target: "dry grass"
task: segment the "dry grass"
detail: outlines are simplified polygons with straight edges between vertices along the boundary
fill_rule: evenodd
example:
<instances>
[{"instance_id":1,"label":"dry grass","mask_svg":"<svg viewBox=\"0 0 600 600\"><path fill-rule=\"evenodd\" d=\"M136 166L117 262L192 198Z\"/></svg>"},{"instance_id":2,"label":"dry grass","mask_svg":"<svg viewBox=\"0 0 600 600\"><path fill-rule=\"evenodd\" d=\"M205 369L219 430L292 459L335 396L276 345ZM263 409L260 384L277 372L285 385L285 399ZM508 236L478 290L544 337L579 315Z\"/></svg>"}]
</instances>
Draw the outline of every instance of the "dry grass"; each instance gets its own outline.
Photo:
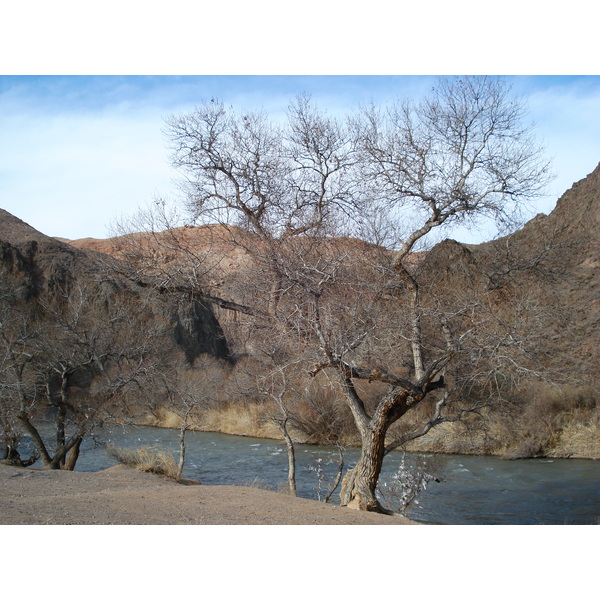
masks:
<instances>
[{"instance_id":1,"label":"dry grass","mask_svg":"<svg viewBox=\"0 0 600 600\"><path fill-rule=\"evenodd\" d=\"M514 459L546 456L600 459L600 407L593 391L585 387L563 387L539 385L525 388L514 398L512 404L502 410L485 410L481 412L481 419L468 423L446 423L433 429L425 436L407 445L407 449L414 452L422 452L495 455ZM417 425L414 413L402 421L402 427L409 429Z\"/></svg>"},{"instance_id":2,"label":"dry grass","mask_svg":"<svg viewBox=\"0 0 600 600\"><path fill-rule=\"evenodd\" d=\"M280 439L281 436L277 427L269 421L269 411L266 405L252 403L242 404L223 404L217 406L198 409L190 419L188 429L194 431L207 431L237 435L275 439ZM157 407L151 414L147 414L136 420L136 424L159 427L178 429L181 425L181 418L177 414L165 407Z\"/></svg>"},{"instance_id":3,"label":"dry grass","mask_svg":"<svg viewBox=\"0 0 600 600\"><path fill-rule=\"evenodd\" d=\"M507 428L505 444L509 446L507 456L514 458L525 458L533 456L567 456L587 458L597 458L600 454L600 439L598 435L600 427L600 410L597 406L596 396L591 389L584 387L538 385L529 390L529 394L520 411L513 415Z\"/></svg>"},{"instance_id":4,"label":"dry grass","mask_svg":"<svg viewBox=\"0 0 600 600\"><path fill-rule=\"evenodd\" d=\"M158 406L153 409L153 411L144 415L140 418L136 419L136 424L154 427L159 427L173 429L178 429L181 425L181 417L169 409L163 406Z\"/></svg>"},{"instance_id":5,"label":"dry grass","mask_svg":"<svg viewBox=\"0 0 600 600\"><path fill-rule=\"evenodd\" d=\"M554 449L549 455L556 457L563 457L600 459L600 412L596 411L594 415L589 415L589 419L576 418L562 429L561 434Z\"/></svg>"},{"instance_id":6,"label":"dry grass","mask_svg":"<svg viewBox=\"0 0 600 600\"><path fill-rule=\"evenodd\" d=\"M177 479L177 465L173 456L168 451L147 446L136 448L128 448L116 447L112 444L108 444L106 448L106 452L110 457L115 459L120 463L144 472L148 472Z\"/></svg>"},{"instance_id":7,"label":"dry grass","mask_svg":"<svg viewBox=\"0 0 600 600\"><path fill-rule=\"evenodd\" d=\"M273 486L269 484L264 480L257 476L252 479L245 482L242 486L257 489L261 489L269 491L278 491Z\"/></svg>"},{"instance_id":8,"label":"dry grass","mask_svg":"<svg viewBox=\"0 0 600 600\"><path fill-rule=\"evenodd\" d=\"M479 416L470 415L464 423L447 423L433 429L425 436L407 445L407 449L413 452L459 454L484 454L516 459L543 456L585 458L600 458L600 407L592 390L583 387L579 388L537 385L524 388L504 410L483 410ZM330 391L301 399L293 406L292 434L296 442L329 444L332 437L349 446L356 445L360 442L346 408ZM201 408L193 417L190 429L280 440L282 435L273 420L273 407L268 403L253 401L247 398L242 401L227 401ZM175 413L163 407L157 407L151 416L138 423L162 427L179 428L181 420ZM405 416L391 431L391 436L421 427L428 416L427 407L423 406Z\"/></svg>"},{"instance_id":9,"label":"dry grass","mask_svg":"<svg viewBox=\"0 0 600 600\"><path fill-rule=\"evenodd\" d=\"M233 403L212 408L203 413L201 423L197 424L199 429L206 431L271 439L281 439L281 434L277 426L270 420L270 409L268 405L259 403L237 404Z\"/></svg>"},{"instance_id":10,"label":"dry grass","mask_svg":"<svg viewBox=\"0 0 600 600\"><path fill-rule=\"evenodd\" d=\"M471 454L494 453L492 448L490 448L489 438L487 430L480 428L470 430L460 423L443 423L430 431L427 435L417 439L406 445L406 449L411 452L455 454Z\"/></svg>"}]
</instances>

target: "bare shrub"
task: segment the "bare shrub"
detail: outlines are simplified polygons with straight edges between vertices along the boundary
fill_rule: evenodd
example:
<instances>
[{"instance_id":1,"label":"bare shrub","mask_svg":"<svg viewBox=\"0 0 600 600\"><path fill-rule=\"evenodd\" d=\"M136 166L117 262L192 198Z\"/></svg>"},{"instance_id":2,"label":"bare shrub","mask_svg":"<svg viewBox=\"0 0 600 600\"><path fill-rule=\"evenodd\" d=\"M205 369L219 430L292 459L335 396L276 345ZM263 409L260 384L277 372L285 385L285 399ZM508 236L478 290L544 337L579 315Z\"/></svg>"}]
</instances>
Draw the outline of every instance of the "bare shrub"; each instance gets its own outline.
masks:
<instances>
[{"instance_id":1,"label":"bare shrub","mask_svg":"<svg viewBox=\"0 0 600 600\"><path fill-rule=\"evenodd\" d=\"M600 454L600 444L593 439L594 422L598 420L597 396L589 387L557 386L538 384L518 393L514 400L517 410L511 415L505 417L504 430L505 437L504 444L507 448L505 455L508 458L525 458L552 455L575 455L589 457Z\"/></svg>"},{"instance_id":2,"label":"bare shrub","mask_svg":"<svg viewBox=\"0 0 600 600\"><path fill-rule=\"evenodd\" d=\"M257 476L256 475L253 479L249 480L245 483L244 482L244 487L247 487L269 491L277 491L273 486L264 480Z\"/></svg>"},{"instance_id":3,"label":"bare shrub","mask_svg":"<svg viewBox=\"0 0 600 600\"><path fill-rule=\"evenodd\" d=\"M353 424L351 413L345 404L340 398L339 393L333 386L310 386L299 400L291 413L291 422L293 427L306 435L306 443L314 443L324 445L328 445L347 440L353 436L356 437L356 429Z\"/></svg>"},{"instance_id":4,"label":"bare shrub","mask_svg":"<svg viewBox=\"0 0 600 600\"><path fill-rule=\"evenodd\" d=\"M389 479L380 480L377 490L378 496L397 514L405 515L409 507L413 504L419 505L418 497L427 487L430 482L434 481L439 482L438 474L440 467L439 457L433 456L413 456L413 465L407 464L405 451L403 453L397 469Z\"/></svg>"},{"instance_id":5,"label":"bare shrub","mask_svg":"<svg viewBox=\"0 0 600 600\"><path fill-rule=\"evenodd\" d=\"M317 458L314 464L309 466L309 470L316 474L317 482L314 488L317 494L317 499L326 503L329 501L333 494L340 484L344 468L344 447L338 443L337 445L339 456L337 463L332 458L326 461L322 458ZM326 465L336 465L337 473L330 482L325 472Z\"/></svg>"},{"instance_id":6,"label":"bare shrub","mask_svg":"<svg viewBox=\"0 0 600 600\"><path fill-rule=\"evenodd\" d=\"M220 389L219 400L220 404L229 404L233 403L243 405L259 404L265 401L263 395L257 388L256 381L256 374L264 372L265 368L265 364L261 361L251 357L246 356L239 359L232 368L227 379L223 381Z\"/></svg>"},{"instance_id":7,"label":"bare shrub","mask_svg":"<svg viewBox=\"0 0 600 600\"><path fill-rule=\"evenodd\" d=\"M546 400L547 405L554 414L567 413L573 413L576 409L585 410L594 410L598 404L598 400L597 396L589 386L582 386L580 387L546 386L537 392L538 397L543 394Z\"/></svg>"}]
</instances>

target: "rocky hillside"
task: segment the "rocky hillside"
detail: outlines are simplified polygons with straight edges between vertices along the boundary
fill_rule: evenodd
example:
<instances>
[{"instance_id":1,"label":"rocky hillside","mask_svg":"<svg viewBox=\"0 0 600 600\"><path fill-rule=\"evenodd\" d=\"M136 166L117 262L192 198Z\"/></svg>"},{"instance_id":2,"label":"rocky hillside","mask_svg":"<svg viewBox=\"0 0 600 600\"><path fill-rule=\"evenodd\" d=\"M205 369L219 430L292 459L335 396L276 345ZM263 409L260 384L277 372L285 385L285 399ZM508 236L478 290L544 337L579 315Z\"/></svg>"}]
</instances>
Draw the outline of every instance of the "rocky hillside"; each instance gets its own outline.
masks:
<instances>
[{"instance_id":1,"label":"rocky hillside","mask_svg":"<svg viewBox=\"0 0 600 600\"><path fill-rule=\"evenodd\" d=\"M590 175L575 184L559 199L555 208L550 215L538 215L512 236L509 244L513 256L520 258L513 263L531 269L527 276L516 271L514 276L519 283L537 288L540 300L566 317L567 329L558 326L546 343L555 348L557 356L570 358L570 363L578 373L581 380L598 389L597 375L600 371L600 265L600 164ZM508 240L504 238L477 248L483 258L493 264L493 258L506 251Z\"/></svg>"},{"instance_id":2,"label":"rocky hillside","mask_svg":"<svg viewBox=\"0 0 600 600\"><path fill-rule=\"evenodd\" d=\"M427 260L448 274L446 285L457 287L465 285L465 270L457 268L460 262L471 261L479 272L487 272L490 286L502 287L506 282L537 291L537 301L552 309L556 321L552 331L548 331L547 344L552 347L556 364L563 363L576 370L582 383L596 385L595 374L600 371L597 350L600 344L600 164L589 176L573 185L560 199L550 215L540 214L527 223L523 228L510 236L479 245L460 244L450 240L438 244L429 254ZM196 259L204 261L210 274L210 287L214 293L243 302L243 280L252 266L247 254L240 245L232 242L226 230L216 226L204 227L185 227L166 234L158 234L151 243L160 247L161 260L165 264L176 260L176 247L191 247ZM126 237L102 240L87 238L68 242L72 248L99 252L112 256L127 254L128 241ZM234 318L232 312L216 307L219 322L226 324ZM560 317L561 313L565 316L566 330Z\"/></svg>"},{"instance_id":3,"label":"rocky hillside","mask_svg":"<svg viewBox=\"0 0 600 600\"><path fill-rule=\"evenodd\" d=\"M512 235L479 245L467 245L448 240L437 245L428 255L425 262L446 273L444 283L451 289L469 288L467 279L483 272L488 280L488 289L497 291L497 297L500 302L504 293L528 295L528 305L523 305L523 311L530 310L532 315L543 315L546 326L542 342L547 349L548 359L556 372L563 370L566 380L598 389L597 375L600 370L600 247L600 164L590 175L575 184L559 199L555 208L550 215L539 214Z\"/></svg>"},{"instance_id":4,"label":"rocky hillside","mask_svg":"<svg viewBox=\"0 0 600 600\"><path fill-rule=\"evenodd\" d=\"M145 296L157 317L166 318L171 324L174 340L191 362L202 353L209 353L219 357L228 357L228 348L220 327L210 307L198 301L171 297L141 287L135 282L123 276L113 260L105 254L71 244L46 236L11 214L0 209L0 269L5 276L19 284L22 300L29 301L67 292L78 282L97 282L99 286L106 286L125 291L134 298Z\"/></svg>"}]
</instances>

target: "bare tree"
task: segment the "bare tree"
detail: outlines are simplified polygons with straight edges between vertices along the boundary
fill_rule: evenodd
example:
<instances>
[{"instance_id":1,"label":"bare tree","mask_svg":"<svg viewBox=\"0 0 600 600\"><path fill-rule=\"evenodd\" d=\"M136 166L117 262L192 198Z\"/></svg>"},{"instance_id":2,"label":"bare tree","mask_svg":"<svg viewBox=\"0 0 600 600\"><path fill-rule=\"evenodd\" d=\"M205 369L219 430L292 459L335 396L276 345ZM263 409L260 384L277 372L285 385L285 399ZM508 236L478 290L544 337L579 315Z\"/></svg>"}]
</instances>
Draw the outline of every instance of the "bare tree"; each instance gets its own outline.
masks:
<instances>
[{"instance_id":1,"label":"bare tree","mask_svg":"<svg viewBox=\"0 0 600 600\"><path fill-rule=\"evenodd\" d=\"M201 422L203 409L210 407L214 402L215 390L219 388L222 376L215 378L215 369L222 370L214 357L204 356L191 367L185 360L166 362L163 358L154 375L155 383L154 387L155 393L147 397L147 407L153 412L167 410L175 414L178 418L179 438L179 457L177 467L176 478L181 480L186 458L186 432Z\"/></svg>"},{"instance_id":2,"label":"bare tree","mask_svg":"<svg viewBox=\"0 0 600 600\"><path fill-rule=\"evenodd\" d=\"M263 114L236 112L215 101L205 102L193 112L167 121L175 166L181 170L194 223L221 223L234 242L252 257L252 293L231 309L245 307L255 332L287 337L287 353L312 361L311 376L332 371L361 437L361 457L343 479L341 504L367 510L386 512L374 494L385 454L448 420L460 419L464 412L476 409L499 381L497 364L515 363L522 348L516 340L516 329L498 311L476 314L475 305L489 305L491 296L476 277L468 298L448 297L435 270L424 268L417 252L435 231L458 225L475 225L487 217L506 227L515 221L524 202L538 194L547 179L548 167L524 120L523 105L511 97L509 88L498 78L470 77L443 79L429 97L418 103L402 102L386 109L369 107L344 123L317 110L309 99L301 97L290 106L287 124L273 123ZM391 441L385 439L391 426L423 405L423 422ZM493 321L495 340L485 329Z\"/></svg>"},{"instance_id":3,"label":"bare tree","mask_svg":"<svg viewBox=\"0 0 600 600\"><path fill-rule=\"evenodd\" d=\"M292 496L297 496L296 475L296 466L295 445L289 429L290 417L289 396L296 397L298 393L292 383L293 376L296 372L295 365L283 364L279 365L275 364L270 365L266 372L257 376L257 391L273 403L276 408L272 418L277 423L285 443L288 459L288 484L289 492Z\"/></svg>"},{"instance_id":4,"label":"bare tree","mask_svg":"<svg viewBox=\"0 0 600 600\"><path fill-rule=\"evenodd\" d=\"M491 346L481 345L484 329L469 316L469 303L451 307L436 300L444 297L443 291L420 279L410 255L430 231L456 222L467 223L489 216L504 224L515 218L522 201L535 195L547 181L547 165L541 161L540 148L531 140L529 129L522 125L523 107L508 96L508 90L500 80L484 78L467 78L451 81L443 80L430 98L416 105L407 102L394 106L385 114L371 107L354 120L364 178L376 186L376 206L384 206L402 216L408 209L414 222L402 238L398 238L388 268L400 302L406 307L406 321L399 331L409 344L412 357L408 378L376 368L355 367L331 351L325 365L337 368L344 379L346 394L362 437L362 453L357 465L346 476L342 490L342 503L368 510L382 510L374 493L384 455L392 448L424 434L443 421L460 417L460 413L445 417L445 410L461 387L448 383L454 366L464 367L468 343L475 343L482 355L493 361L511 341L510 335L499 336ZM404 435L401 439L386 447L385 435L392 424L421 403L436 390L442 390L431 415L422 428ZM390 386L372 413L367 411L355 388L356 379L378 380ZM434 298L422 299L422 292L434 293ZM444 341L436 348L435 339ZM484 380L491 374L483 372Z\"/></svg>"},{"instance_id":5,"label":"bare tree","mask_svg":"<svg viewBox=\"0 0 600 600\"><path fill-rule=\"evenodd\" d=\"M22 466L30 466L40 457L35 451L29 459L22 460L18 447L25 432L20 416L23 411L31 408L43 392L39 381L35 376L35 366L42 355L40 340L40 327L30 307L18 300L18 290L12 281L2 276L1 282L0 317L0 437L5 447L3 460Z\"/></svg>"},{"instance_id":6,"label":"bare tree","mask_svg":"<svg viewBox=\"0 0 600 600\"><path fill-rule=\"evenodd\" d=\"M73 470L78 459L82 442L95 426L113 413L115 401L127 387L140 382L150 368L148 360L151 348L152 328L148 326L144 332L144 311L126 295L121 296L118 289L101 291L102 284L77 285L52 299L28 304L26 312L18 306L10 306L10 323L4 323L0 335L4 357L3 395L13 408L12 414L22 430L30 435L42 461L47 468ZM54 440L47 439L48 411L53 414Z\"/></svg>"}]
</instances>

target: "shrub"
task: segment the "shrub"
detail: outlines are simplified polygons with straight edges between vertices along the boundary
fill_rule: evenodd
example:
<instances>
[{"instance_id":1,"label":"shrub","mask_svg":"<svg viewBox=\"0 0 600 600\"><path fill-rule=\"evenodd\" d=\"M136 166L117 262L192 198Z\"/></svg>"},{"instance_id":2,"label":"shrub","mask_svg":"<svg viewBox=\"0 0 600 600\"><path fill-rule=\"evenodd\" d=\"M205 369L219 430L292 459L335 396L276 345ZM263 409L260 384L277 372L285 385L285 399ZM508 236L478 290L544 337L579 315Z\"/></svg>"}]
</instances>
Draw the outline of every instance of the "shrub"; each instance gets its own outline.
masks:
<instances>
[{"instance_id":1,"label":"shrub","mask_svg":"<svg viewBox=\"0 0 600 600\"><path fill-rule=\"evenodd\" d=\"M314 443L328 445L337 443L352 435L355 431L350 412L344 402L339 398L339 394L336 389L328 386L311 386L297 401L290 418L292 426L306 436L306 443Z\"/></svg>"},{"instance_id":2,"label":"shrub","mask_svg":"<svg viewBox=\"0 0 600 600\"><path fill-rule=\"evenodd\" d=\"M274 491L274 487L270 484L264 480L257 476L252 479L246 481L243 485L243 487L246 487L270 491Z\"/></svg>"},{"instance_id":3,"label":"shrub","mask_svg":"<svg viewBox=\"0 0 600 600\"><path fill-rule=\"evenodd\" d=\"M412 464L408 465L406 459L406 453L403 452L396 472L388 479L382 478L377 486L377 495L384 503L397 514L405 515L411 504L419 504L418 495L427 488L428 483L432 481L439 482L437 474L440 470L441 463L438 456L423 456L415 455L410 458Z\"/></svg>"},{"instance_id":4,"label":"shrub","mask_svg":"<svg viewBox=\"0 0 600 600\"><path fill-rule=\"evenodd\" d=\"M598 411L597 395L591 388L583 386L578 387L538 384L525 387L515 395L510 415L506 415L503 444L505 448L504 457L509 458L525 458L552 455L569 455L593 457L599 453L589 441L593 436L593 423Z\"/></svg>"}]
</instances>

